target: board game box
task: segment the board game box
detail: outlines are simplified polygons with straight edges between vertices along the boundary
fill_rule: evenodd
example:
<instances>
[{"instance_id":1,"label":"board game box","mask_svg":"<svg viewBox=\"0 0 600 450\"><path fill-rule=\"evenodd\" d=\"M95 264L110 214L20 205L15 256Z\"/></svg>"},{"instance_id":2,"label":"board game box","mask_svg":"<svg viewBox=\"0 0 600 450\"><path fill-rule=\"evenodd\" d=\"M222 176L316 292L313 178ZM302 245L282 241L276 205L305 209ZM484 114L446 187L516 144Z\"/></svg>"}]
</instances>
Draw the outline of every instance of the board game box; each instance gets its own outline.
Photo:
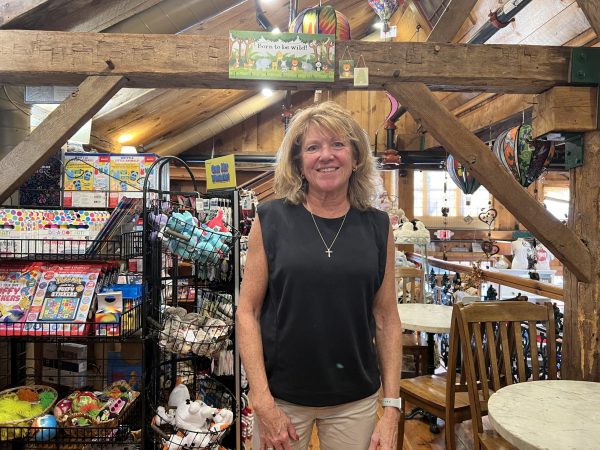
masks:
<instances>
[{"instance_id":1,"label":"board game box","mask_svg":"<svg viewBox=\"0 0 600 450\"><path fill-rule=\"evenodd\" d=\"M59 335L74 336L87 334L89 327L88 318L92 309L100 275L103 269L102 265L51 265L44 268L37 287L31 306L27 315L27 322L25 326L28 335Z\"/></svg>"},{"instance_id":2,"label":"board game box","mask_svg":"<svg viewBox=\"0 0 600 450\"><path fill-rule=\"evenodd\" d=\"M40 274L39 264L33 263L28 264L24 263L22 264L0 265L0 336L10 336L21 335L23 332L23 323L26 319L27 311L29 310Z\"/></svg>"}]
</instances>

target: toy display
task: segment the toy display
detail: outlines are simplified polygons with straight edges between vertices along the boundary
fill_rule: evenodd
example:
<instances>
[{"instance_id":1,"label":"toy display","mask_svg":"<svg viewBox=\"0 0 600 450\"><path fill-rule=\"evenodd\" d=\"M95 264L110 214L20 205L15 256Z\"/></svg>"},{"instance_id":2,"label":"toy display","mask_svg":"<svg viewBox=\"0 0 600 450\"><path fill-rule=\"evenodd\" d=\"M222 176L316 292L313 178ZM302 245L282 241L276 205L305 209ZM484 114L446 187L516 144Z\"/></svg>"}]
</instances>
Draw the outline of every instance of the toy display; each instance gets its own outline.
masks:
<instances>
[{"instance_id":1,"label":"toy display","mask_svg":"<svg viewBox=\"0 0 600 450\"><path fill-rule=\"evenodd\" d=\"M163 450L187 448L210 448L219 442L226 430L230 428L234 420L234 414L230 409L213 407L201 400L192 400L181 394L185 392L179 383L173 390L169 397L170 402L176 400L180 401L177 405L164 407L159 405L152 421L152 427L159 430L168 425L173 431L172 435L163 433Z\"/></svg>"},{"instance_id":2,"label":"toy display","mask_svg":"<svg viewBox=\"0 0 600 450\"><path fill-rule=\"evenodd\" d=\"M40 385L29 385L10 389L0 392L0 441L10 440L26 436L33 425L36 418L40 418L51 410L58 397L56 390L48 386ZM39 440L48 440L40 438L46 437L50 440L52 432L46 433L42 432ZM45 419L46 426L52 428L51 422ZM39 421L35 423L36 428L43 426Z\"/></svg>"},{"instance_id":3,"label":"toy display","mask_svg":"<svg viewBox=\"0 0 600 450\"><path fill-rule=\"evenodd\" d=\"M101 392L75 391L66 398L60 401L55 408L55 416L60 426L69 435L82 437L90 435L86 432L88 428L114 428L139 395L139 392L133 390L126 382L121 380L110 385Z\"/></svg>"}]
</instances>

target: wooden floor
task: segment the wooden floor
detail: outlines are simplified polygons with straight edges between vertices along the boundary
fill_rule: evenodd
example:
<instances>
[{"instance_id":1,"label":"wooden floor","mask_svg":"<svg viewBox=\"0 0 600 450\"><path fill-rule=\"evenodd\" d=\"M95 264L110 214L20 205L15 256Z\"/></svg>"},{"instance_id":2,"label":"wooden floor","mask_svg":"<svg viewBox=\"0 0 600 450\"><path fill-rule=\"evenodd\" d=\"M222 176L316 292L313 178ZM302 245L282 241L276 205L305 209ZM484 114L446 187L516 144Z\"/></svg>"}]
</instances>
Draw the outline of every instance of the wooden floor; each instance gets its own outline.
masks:
<instances>
[{"instance_id":1,"label":"wooden floor","mask_svg":"<svg viewBox=\"0 0 600 450\"><path fill-rule=\"evenodd\" d=\"M429 424L419 419L405 420L405 425L404 450L445 450L443 421L439 421L441 433L437 434L432 434L429 430ZM456 432L457 450L473 450L473 442L471 426L471 422L470 421L457 425ZM319 450L319 446L318 439L314 431L308 450Z\"/></svg>"}]
</instances>

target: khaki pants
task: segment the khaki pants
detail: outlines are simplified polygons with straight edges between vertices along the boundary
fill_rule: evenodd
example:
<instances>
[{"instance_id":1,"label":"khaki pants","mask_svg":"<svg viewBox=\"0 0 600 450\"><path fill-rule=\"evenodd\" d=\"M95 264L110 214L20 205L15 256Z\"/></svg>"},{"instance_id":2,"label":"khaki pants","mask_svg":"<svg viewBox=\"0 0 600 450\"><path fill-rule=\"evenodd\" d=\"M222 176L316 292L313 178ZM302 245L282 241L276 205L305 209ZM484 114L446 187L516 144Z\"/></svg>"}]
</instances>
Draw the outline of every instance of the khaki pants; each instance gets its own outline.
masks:
<instances>
[{"instance_id":1,"label":"khaki pants","mask_svg":"<svg viewBox=\"0 0 600 450\"><path fill-rule=\"evenodd\" d=\"M378 392L364 399L340 405L328 407L316 407L302 406L276 399L276 403L290 418L300 439L296 442L290 441L292 450L306 450L310 442L313 427L316 423L318 433L320 450L367 450L369 445L371 436L377 421L377 414ZM252 444L252 450L263 450L260 446L259 429L254 429ZM255 426L259 426L257 421Z\"/></svg>"}]
</instances>

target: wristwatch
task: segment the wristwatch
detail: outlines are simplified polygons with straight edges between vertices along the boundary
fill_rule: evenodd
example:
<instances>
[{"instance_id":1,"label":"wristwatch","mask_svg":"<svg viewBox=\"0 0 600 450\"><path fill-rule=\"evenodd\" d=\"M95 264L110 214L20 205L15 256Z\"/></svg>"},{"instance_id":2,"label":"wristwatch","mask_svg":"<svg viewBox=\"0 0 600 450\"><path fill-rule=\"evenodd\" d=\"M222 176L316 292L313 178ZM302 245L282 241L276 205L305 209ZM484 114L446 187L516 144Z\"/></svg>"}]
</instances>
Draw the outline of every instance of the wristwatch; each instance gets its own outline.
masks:
<instances>
[{"instance_id":1,"label":"wristwatch","mask_svg":"<svg viewBox=\"0 0 600 450\"><path fill-rule=\"evenodd\" d=\"M383 398L382 403L382 407L394 407L398 409L400 411L402 411L401 403L401 399L399 398Z\"/></svg>"}]
</instances>

